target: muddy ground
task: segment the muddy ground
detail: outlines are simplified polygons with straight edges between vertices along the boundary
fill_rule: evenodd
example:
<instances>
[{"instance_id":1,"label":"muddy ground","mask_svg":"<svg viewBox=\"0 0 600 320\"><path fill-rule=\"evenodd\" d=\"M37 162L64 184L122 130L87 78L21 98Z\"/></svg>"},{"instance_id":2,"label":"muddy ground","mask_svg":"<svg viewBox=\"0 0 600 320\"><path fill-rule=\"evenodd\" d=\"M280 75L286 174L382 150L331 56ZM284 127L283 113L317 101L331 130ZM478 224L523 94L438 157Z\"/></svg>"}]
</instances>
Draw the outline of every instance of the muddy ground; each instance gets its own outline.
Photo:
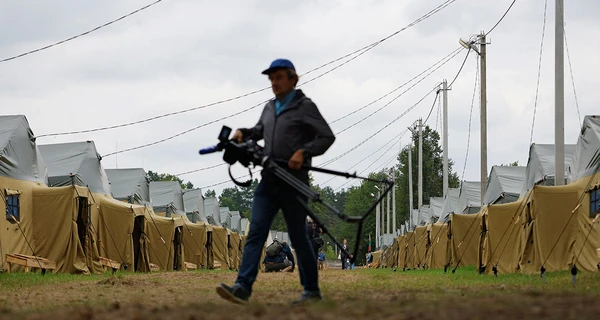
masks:
<instances>
[{"instance_id":1,"label":"muddy ground","mask_svg":"<svg viewBox=\"0 0 600 320\"><path fill-rule=\"evenodd\" d=\"M320 281L325 300L321 303L309 306L290 306L289 302L298 297L301 291L297 273L272 273L259 275L250 304L245 306L234 305L217 296L214 289L221 281L231 285L236 276L236 272L206 271L91 276L76 276L65 281L50 281L52 275L31 275L35 281L24 277L23 285L1 285L4 275L0 275L0 319L271 319L420 319L600 319L600 273L580 274L575 289L568 273L548 276L545 285L538 276L512 276L498 277L477 275L474 271L445 274L441 271L416 271L368 270L360 269L351 271L327 270L320 273Z\"/></svg>"}]
</instances>

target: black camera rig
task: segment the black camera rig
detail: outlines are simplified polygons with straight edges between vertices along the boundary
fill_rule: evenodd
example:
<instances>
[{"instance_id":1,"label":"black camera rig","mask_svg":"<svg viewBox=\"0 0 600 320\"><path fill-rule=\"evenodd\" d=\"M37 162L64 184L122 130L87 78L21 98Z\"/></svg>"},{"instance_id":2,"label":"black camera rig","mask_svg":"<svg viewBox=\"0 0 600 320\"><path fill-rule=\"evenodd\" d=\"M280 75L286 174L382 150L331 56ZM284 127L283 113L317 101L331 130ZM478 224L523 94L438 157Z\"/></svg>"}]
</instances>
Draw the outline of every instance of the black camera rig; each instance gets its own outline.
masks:
<instances>
[{"instance_id":1,"label":"black camera rig","mask_svg":"<svg viewBox=\"0 0 600 320\"><path fill-rule=\"evenodd\" d=\"M381 180L359 176L355 173L341 172L322 168L303 165L303 169L351 178L355 178L368 181L385 184L386 186L379 197L368 209L362 216L349 216L342 213L335 207L321 198L320 194L312 189L281 166L287 166L288 161L277 159L273 159L263 154L263 148L253 140L246 140L242 143L229 139L232 129L224 125L218 137L219 141L217 145L199 150L201 155L224 151L223 160L229 164L229 175L233 182L242 187L249 187L252 181L252 173L250 169L250 165L257 166L261 166L286 183L308 199L322 204L342 220L349 223L358 223L358 228L356 238L356 244L352 255L347 252L343 247L331 234L324 224L301 198L297 197L298 201L306 210L309 217L322 229L323 233L327 234L340 250L350 257L351 264L357 257L359 246L359 241L362 231L364 221L375 209L381 202L394 185L394 183L386 179ZM250 179L245 182L239 182L231 175L231 168L237 161L245 167L247 167L250 173Z\"/></svg>"}]
</instances>

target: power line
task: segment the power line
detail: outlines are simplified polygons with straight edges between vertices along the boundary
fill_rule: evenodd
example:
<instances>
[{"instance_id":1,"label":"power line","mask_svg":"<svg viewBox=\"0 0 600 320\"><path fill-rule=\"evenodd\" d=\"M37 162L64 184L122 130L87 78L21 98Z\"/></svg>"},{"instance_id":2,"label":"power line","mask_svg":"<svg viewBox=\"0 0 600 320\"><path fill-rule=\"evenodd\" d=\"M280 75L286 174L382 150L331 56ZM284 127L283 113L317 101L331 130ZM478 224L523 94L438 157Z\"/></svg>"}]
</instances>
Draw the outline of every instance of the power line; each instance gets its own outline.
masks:
<instances>
[{"instance_id":1,"label":"power line","mask_svg":"<svg viewBox=\"0 0 600 320\"><path fill-rule=\"evenodd\" d=\"M405 30L419 23L445 8L457 0L451 0L444 2L408 25L387 36L382 39L361 48L310 70L301 76L304 76L351 56L356 55L343 63L326 72L307 81L299 85L300 86L311 82L322 77L327 74L337 69L376 47L378 45ZM85 133L101 131L130 126L147 122L158 119L180 114L205 108L224 103L240 99L269 89L271 87L267 87L231 98L222 100L208 104L179 111L164 114L136 121L116 125L97 128L88 130L54 133L37 136L41 137L63 135L68 135Z\"/></svg>"},{"instance_id":2,"label":"power line","mask_svg":"<svg viewBox=\"0 0 600 320\"><path fill-rule=\"evenodd\" d=\"M417 78L433 68L436 68L408 89L396 97L381 108L359 121L335 134L341 133L363 121L372 115L390 104L395 100L412 88L417 84L421 82L435 71L455 57L463 47L459 47L453 51L417 75L388 93L364 106L359 108L348 114L329 123L332 124L349 116L379 101L388 96L392 93L400 89L410 83ZM221 165L215 165L213 166L205 167L194 170L177 175L175 176L207 170ZM437 65L441 63L441 65Z\"/></svg>"},{"instance_id":3,"label":"power line","mask_svg":"<svg viewBox=\"0 0 600 320\"><path fill-rule=\"evenodd\" d=\"M435 108L436 102L438 98L440 90L437 90L435 95L434 100L427 117L423 123L423 127L425 125L429 118L434 108Z\"/></svg>"},{"instance_id":4,"label":"power line","mask_svg":"<svg viewBox=\"0 0 600 320\"><path fill-rule=\"evenodd\" d=\"M461 66L459 69L459 70L452 81L450 83L448 86L450 88L451 88L453 84L456 80L460 74L466 62L468 57L471 50L471 48L469 48Z\"/></svg>"},{"instance_id":5,"label":"power line","mask_svg":"<svg viewBox=\"0 0 600 320\"><path fill-rule=\"evenodd\" d=\"M408 130L406 128L402 133L397 136L394 137L378 149L373 152L357 162L353 165L344 171L348 171L352 169L370 157L384 148L392 142L398 139L398 142ZM324 185L328 183L334 179L339 177L341 176L334 176L323 183ZM390 150L388 149L387 148L386 152ZM391 145L394 146L394 144Z\"/></svg>"},{"instance_id":6,"label":"power line","mask_svg":"<svg viewBox=\"0 0 600 320\"><path fill-rule=\"evenodd\" d=\"M338 160L344 156L355 150L359 147L388 127L397 121L404 116L413 109L426 98L429 94L435 90L436 89L429 90L422 98L389 123L361 142L352 148L348 150L340 155L334 158L329 160L322 164L323 166L326 165L330 164Z\"/></svg>"},{"instance_id":7,"label":"power line","mask_svg":"<svg viewBox=\"0 0 600 320\"><path fill-rule=\"evenodd\" d=\"M360 111L381 100L410 83L417 78L436 66L438 64L442 62L451 56L454 57L453 54L456 55L456 53L462 49L462 47L459 47L426 69L409 80L386 94L364 106L361 107L341 117L330 122L330 124L333 124L352 115Z\"/></svg>"},{"instance_id":8,"label":"power line","mask_svg":"<svg viewBox=\"0 0 600 320\"><path fill-rule=\"evenodd\" d=\"M380 111L388 106L393 102L409 91L428 77L434 72L436 71L448 62L455 56L459 53L457 51L455 54L438 66L418 81L402 92L387 103L378 109L364 117L358 121L347 127L338 132L334 133L337 135L344 132L349 129L355 126L374 115L376 113Z\"/></svg>"},{"instance_id":9,"label":"power line","mask_svg":"<svg viewBox=\"0 0 600 320\"><path fill-rule=\"evenodd\" d=\"M497 22L486 34L486 36L494 30L500 23L508 13L514 4L515 4L516 0L513 0L513 1L510 5L505 12Z\"/></svg>"},{"instance_id":10,"label":"power line","mask_svg":"<svg viewBox=\"0 0 600 320\"><path fill-rule=\"evenodd\" d=\"M176 174L173 176L180 176L197 172L211 169L222 166L226 165L226 163L222 163L220 164L214 165L193 170L184 172L182 173Z\"/></svg>"},{"instance_id":11,"label":"power line","mask_svg":"<svg viewBox=\"0 0 600 320\"><path fill-rule=\"evenodd\" d=\"M19 58L28 55L45 50L50 48L64 43L86 35L103 28L124 19L163 1L161 0L156 0L156 1L129 13L114 20L108 22L104 24L82 33L52 44L33 50L0 60L0 63L5 62Z\"/></svg>"},{"instance_id":12,"label":"power line","mask_svg":"<svg viewBox=\"0 0 600 320\"><path fill-rule=\"evenodd\" d=\"M232 183L233 181L229 179L221 182L205 186L201 187L200 188L200 189L204 189L212 187L229 183ZM236 177L236 179L248 177L251 175L249 174L247 174L242 176ZM252 171L252 174L258 173L261 169L257 169L259 170Z\"/></svg>"},{"instance_id":13,"label":"power line","mask_svg":"<svg viewBox=\"0 0 600 320\"><path fill-rule=\"evenodd\" d=\"M380 165L374 170L375 172L382 169L383 168L387 167L393 160L397 159L397 155L395 153L394 155L383 163L383 165ZM388 152L391 148L395 146L395 144L394 144L379 157L375 160L367 167L360 172L359 175L362 175L372 166ZM355 179L351 179L346 182L335 189L334 188L334 192L339 190L346 185L354 180ZM400 140L399 138L398 143Z\"/></svg>"},{"instance_id":14,"label":"power line","mask_svg":"<svg viewBox=\"0 0 600 320\"><path fill-rule=\"evenodd\" d=\"M545 3L543 17L543 25L541 39L539 58L538 67L538 71L536 89L534 104L533 118L532 122L529 145L531 145L533 137L534 131L535 120L537 107L539 87L541 71L542 58L544 38L545 32L546 22L547 4L548 0L545 0Z\"/></svg>"},{"instance_id":15,"label":"power line","mask_svg":"<svg viewBox=\"0 0 600 320\"><path fill-rule=\"evenodd\" d=\"M581 119L580 112L577 95L574 80L571 62L568 46L567 42L566 29L565 31L563 27L563 31L565 40L565 44L567 55L570 73L571 80L573 89L575 102L580 126L582 123Z\"/></svg>"},{"instance_id":16,"label":"power line","mask_svg":"<svg viewBox=\"0 0 600 320\"><path fill-rule=\"evenodd\" d=\"M470 142L471 125L472 121L472 113L477 86L478 84L478 79L479 73L477 72L475 74L475 80L474 87L471 104L470 108L470 112L468 128L468 137L466 151L465 159L461 179L461 181L464 181L464 177L466 169L466 165L468 160L468 157ZM479 60L477 60L477 70L479 69Z\"/></svg>"}]
</instances>

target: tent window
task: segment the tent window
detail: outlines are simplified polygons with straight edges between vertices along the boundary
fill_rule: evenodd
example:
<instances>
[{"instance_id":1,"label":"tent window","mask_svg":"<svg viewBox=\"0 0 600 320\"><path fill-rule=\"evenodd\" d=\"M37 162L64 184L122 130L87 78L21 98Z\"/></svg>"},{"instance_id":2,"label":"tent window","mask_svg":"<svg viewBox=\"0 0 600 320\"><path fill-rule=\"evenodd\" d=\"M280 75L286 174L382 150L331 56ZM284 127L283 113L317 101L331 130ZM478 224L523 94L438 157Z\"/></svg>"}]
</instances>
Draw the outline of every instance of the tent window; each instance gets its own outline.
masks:
<instances>
[{"instance_id":1,"label":"tent window","mask_svg":"<svg viewBox=\"0 0 600 320\"><path fill-rule=\"evenodd\" d=\"M17 194L15 195L10 195L6 196L6 219L11 222L18 221L20 221L20 212L19 195ZM13 217L14 215L14 219L13 221Z\"/></svg>"},{"instance_id":2,"label":"tent window","mask_svg":"<svg viewBox=\"0 0 600 320\"><path fill-rule=\"evenodd\" d=\"M596 214L600 213L600 189L590 190L590 217L594 217L597 215Z\"/></svg>"}]
</instances>

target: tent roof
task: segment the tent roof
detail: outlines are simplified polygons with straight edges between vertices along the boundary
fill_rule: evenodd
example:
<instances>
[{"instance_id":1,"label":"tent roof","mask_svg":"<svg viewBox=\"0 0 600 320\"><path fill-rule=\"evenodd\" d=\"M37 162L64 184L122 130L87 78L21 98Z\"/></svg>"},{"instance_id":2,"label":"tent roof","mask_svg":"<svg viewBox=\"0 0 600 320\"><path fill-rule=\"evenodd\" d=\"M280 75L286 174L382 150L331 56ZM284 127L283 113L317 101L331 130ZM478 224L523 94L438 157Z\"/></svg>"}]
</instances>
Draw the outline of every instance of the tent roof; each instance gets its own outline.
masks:
<instances>
[{"instance_id":1,"label":"tent roof","mask_svg":"<svg viewBox=\"0 0 600 320\"><path fill-rule=\"evenodd\" d=\"M119 200L128 200L130 197L138 202L150 202L149 185L149 180L148 176L143 168L128 168L126 169L107 169L105 170L109 180L113 197Z\"/></svg>"},{"instance_id":2,"label":"tent roof","mask_svg":"<svg viewBox=\"0 0 600 320\"><path fill-rule=\"evenodd\" d=\"M555 167L555 144L532 144L530 148L525 180L521 190L520 196L524 196L533 186L538 184L545 185L554 185ZM565 144L565 171L567 174L567 167L572 162L575 151L575 144Z\"/></svg>"},{"instance_id":3,"label":"tent roof","mask_svg":"<svg viewBox=\"0 0 600 320\"><path fill-rule=\"evenodd\" d=\"M74 184L82 186L88 186L92 192L107 194L111 194L110 185L105 171L102 166L101 161L102 158L97 151L93 141L81 141L83 142L62 143L58 144L38 145L48 169L48 178L50 186L68 186Z\"/></svg>"},{"instance_id":4,"label":"tent roof","mask_svg":"<svg viewBox=\"0 0 600 320\"><path fill-rule=\"evenodd\" d=\"M443 222L447 218L449 214L455 212L457 207L458 207L458 202L460 193L460 189L458 188L449 188L447 192L441 212L441 214L438 220L438 222Z\"/></svg>"},{"instance_id":5,"label":"tent roof","mask_svg":"<svg viewBox=\"0 0 600 320\"><path fill-rule=\"evenodd\" d=\"M521 191L525 180L526 166L492 166L486 189L486 193L484 197L484 204L492 204L500 201L503 203L516 201L519 197Z\"/></svg>"},{"instance_id":6,"label":"tent roof","mask_svg":"<svg viewBox=\"0 0 600 320\"><path fill-rule=\"evenodd\" d=\"M571 182L585 177L593 175L600 159L600 116L596 115L597 116L587 115L584 119L571 163L567 170L569 179Z\"/></svg>"},{"instance_id":7,"label":"tent roof","mask_svg":"<svg viewBox=\"0 0 600 320\"><path fill-rule=\"evenodd\" d=\"M466 209L471 208L481 208L481 182L477 181L463 181L461 184L459 198L457 208L455 211L457 213L463 213Z\"/></svg>"},{"instance_id":8,"label":"tent roof","mask_svg":"<svg viewBox=\"0 0 600 320\"><path fill-rule=\"evenodd\" d=\"M182 192L181 186L178 181L151 181L150 184L150 197L152 204L153 208L158 208L158 211L156 209L155 211L160 212L164 209L171 204L175 209L179 211L184 212L184 208Z\"/></svg>"},{"instance_id":9,"label":"tent roof","mask_svg":"<svg viewBox=\"0 0 600 320\"><path fill-rule=\"evenodd\" d=\"M197 220L204 222L208 222L205 215L204 198L201 189L198 188L194 189L183 189L183 198L185 210L188 214L191 213L197 213Z\"/></svg>"},{"instance_id":10,"label":"tent roof","mask_svg":"<svg viewBox=\"0 0 600 320\"><path fill-rule=\"evenodd\" d=\"M209 223L216 226L222 227L220 216L219 202L218 201L216 197L209 197L204 200L205 214L206 217Z\"/></svg>"},{"instance_id":11,"label":"tent roof","mask_svg":"<svg viewBox=\"0 0 600 320\"><path fill-rule=\"evenodd\" d=\"M432 216L435 216L439 218L441 216L442 210L444 203L444 198L442 197L431 197L430 200L430 204L431 212Z\"/></svg>"},{"instance_id":12,"label":"tent roof","mask_svg":"<svg viewBox=\"0 0 600 320\"><path fill-rule=\"evenodd\" d=\"M30 181L48 184L47 168L36 144L34 135L25 116L23 115L11 115L7 116L0 116L0 176L8 177L13 179Z\"/></svg>"},{"instance_id":13,"label":"tent roof","mask_svg":"<svg viewBox=\"0 0 600 320\"><path fill-rule=\"evenodd\" d=\"M239 212L240 211L231 211L231 215L230 220L231 218L231 224L230 228L234 231L235 231L239 233L243 232L243 230L241 226L241 220L242 218Z\"/></svg>"}]
</instances>

